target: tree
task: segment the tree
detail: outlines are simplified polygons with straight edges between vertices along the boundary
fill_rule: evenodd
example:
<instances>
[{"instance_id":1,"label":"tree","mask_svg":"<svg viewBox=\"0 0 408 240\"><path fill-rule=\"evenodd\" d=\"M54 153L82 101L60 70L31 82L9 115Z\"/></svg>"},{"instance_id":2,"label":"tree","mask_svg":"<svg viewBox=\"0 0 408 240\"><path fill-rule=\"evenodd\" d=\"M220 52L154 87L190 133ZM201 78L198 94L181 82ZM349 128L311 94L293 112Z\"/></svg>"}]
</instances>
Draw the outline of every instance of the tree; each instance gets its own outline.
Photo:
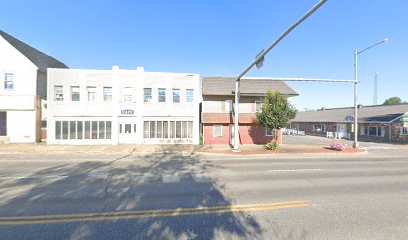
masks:
<instances>
[{"instance_id":1,"label":"tree","mask_svg":"<svg viewBox=\"0 0 408 240\"><path fill-rule=\"evenodd\" d=\"M382 104L385 105L389 105L398 104L402 103L402 102L401 98L397 97L392 97L387 99L386 99L384 103Z\"/></svg>"},{"instance_id":2,"label":"tree","mask_svg":"<svg viewBox=\"0 0 408 240\"><path fill-rule=\"evenodd\" d=\"M295 118L297 110L290 104L287 98L283 96L278 92L273 92L269 90L263 100L262 103L261 111L256 113L256 116L258 123L268 129L276 129L278 130L287 126L291 119ZM276 134L274 134L274 142L276 142L277 138Z\"/></svg>"}]
</instances>

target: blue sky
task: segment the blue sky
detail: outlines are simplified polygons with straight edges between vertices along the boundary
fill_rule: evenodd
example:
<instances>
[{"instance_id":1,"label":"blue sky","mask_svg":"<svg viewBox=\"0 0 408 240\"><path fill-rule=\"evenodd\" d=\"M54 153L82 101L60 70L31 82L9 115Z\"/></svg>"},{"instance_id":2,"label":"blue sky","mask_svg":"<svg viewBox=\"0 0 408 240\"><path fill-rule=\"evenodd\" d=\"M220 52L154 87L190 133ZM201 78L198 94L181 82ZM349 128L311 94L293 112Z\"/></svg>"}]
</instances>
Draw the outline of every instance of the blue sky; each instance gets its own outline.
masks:
<instances>
[{"instance_id":1,"label":"blue sky","mask_svg":"<svg viewBox=\"0 0 408 240\"><path fill-rule=\"evenodd\" d=\"M204 76L235 76L244 70L253 60L256 54L266 47L307 11L316 4L319 0L291 0L247 1L219 0L127 1L89 0L83 1L15 0L2 3L2 18L0 28L23 41L55 57L73 68L110 69L114 64L129 70L143 65L146 71L179 72L199 73ZM250 71L247 76L270 77L291 77L353 79L353 52L355 48L362 49L386 37L390 39L387 43L376 47L359 56L360 102L365 105L373 104L373 83L375 72L379 72L379 85L378 102L382 103L387 97L398 96L408 101L408 0L330 0L295 30L267 55L263 68ZM353 106L353 88L351 84L289 83L301 95L290 100L300 110L327 107Z\"/></svg>"}]
</instances>

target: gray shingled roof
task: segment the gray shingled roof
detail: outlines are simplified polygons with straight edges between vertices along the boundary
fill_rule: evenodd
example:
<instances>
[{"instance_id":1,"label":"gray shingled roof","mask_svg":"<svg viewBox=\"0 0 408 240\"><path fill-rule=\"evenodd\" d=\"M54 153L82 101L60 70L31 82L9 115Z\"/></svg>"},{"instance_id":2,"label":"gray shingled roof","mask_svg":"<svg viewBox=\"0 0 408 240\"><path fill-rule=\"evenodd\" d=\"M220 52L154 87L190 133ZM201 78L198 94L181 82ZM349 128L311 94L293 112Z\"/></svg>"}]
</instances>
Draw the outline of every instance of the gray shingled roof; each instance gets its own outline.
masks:
<instances>
[{"instance_id":1,"label":"gray shingled roof","mask_svg":"<svg viewBox=\"0 0 408 240\"><path fill-rule=\"evenodd\" d=\"M25 56L34 64L38 67L41 72L46 72L48 67L49 68L68 68L65 64L46 54L36 49L17 39L1 30L0 31L0 36L1 36L7 41L15 48Z\"/></svg>"},{"instance_id":2,"label":"gray shingled roof","mask_svg":"<svg viewBox=\"0 0 408 240\"><path fill-rule=\"evenodd\" d=\"M300 95L290 87L284 82L280 82L267 80L253 79L242 79L240 84L241 94L250 95L265 95L268 90L278 91L282 94L291 96L295 96ZM203 95L231 95L235 90L235 77L203 77L202 80Z\"/></svg>"},{"instance_id":3,"label":"gray shingled roof","mask_svg":"<svg viewBox=\"0 0 408 240\"><path fill-rule=\"evenodd\" d=\"M363 106L358 109L358 122L389 122L407 113L408 113L408 104L399 104L395 105L383 105ZM350 116L354 116L354 110L353 106L348 108L336 108L320 110L310 111L299 111L296 116L293 122L347 122L344 117Z\"/></svg>"}]
</instances>

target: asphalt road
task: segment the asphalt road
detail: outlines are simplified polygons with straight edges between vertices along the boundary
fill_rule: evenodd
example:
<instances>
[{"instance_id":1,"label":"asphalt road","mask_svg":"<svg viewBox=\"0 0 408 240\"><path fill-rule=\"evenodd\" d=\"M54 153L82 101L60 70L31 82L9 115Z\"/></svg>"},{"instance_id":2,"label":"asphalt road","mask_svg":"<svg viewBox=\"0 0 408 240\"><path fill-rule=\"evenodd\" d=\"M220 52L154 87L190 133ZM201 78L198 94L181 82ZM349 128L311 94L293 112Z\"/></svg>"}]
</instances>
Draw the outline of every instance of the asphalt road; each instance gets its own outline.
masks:
<instances>
[{"instance_id":1,"label":"asphalt road","mask_svg":"<svg viewBox=\"0 0 408 240\"><path fill-rule=\"evenodd\" d=\"M152 156L133 156L95 154L55 155L0 155L0 239L408 239L408 159L404 152L393 151L390 155L383 150L362 155L346 156L253 157L189 156L172 155Z\"/></svg>"}]
</instances>

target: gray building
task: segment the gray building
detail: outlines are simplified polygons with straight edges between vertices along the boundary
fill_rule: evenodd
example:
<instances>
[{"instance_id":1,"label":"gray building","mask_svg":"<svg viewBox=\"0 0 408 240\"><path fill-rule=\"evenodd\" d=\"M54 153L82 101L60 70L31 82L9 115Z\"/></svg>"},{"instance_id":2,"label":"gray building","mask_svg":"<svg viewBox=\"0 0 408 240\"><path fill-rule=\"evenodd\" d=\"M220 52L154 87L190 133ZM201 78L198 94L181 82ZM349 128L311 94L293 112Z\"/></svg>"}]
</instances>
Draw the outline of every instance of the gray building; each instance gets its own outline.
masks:
<instances>
[{"instance_id":1,"label":"gray building","mask_svg":"<svg viewBox=\"0 0 408 240\"><path fill-rule=\"evenodd\" d=\"M359 130L358 137L363 140L372 141L382 141L408 143L408 104L387 105L359 106L358 118ZM302 111L298 112L295 118L292 122L290 128L305 132L308 135L315 135L331 137L352 138L354 135L353 128L354 130L354 107L348 107L346 108L336 108L322 109L310 111Z\"/></svg>"}]
</instances>

